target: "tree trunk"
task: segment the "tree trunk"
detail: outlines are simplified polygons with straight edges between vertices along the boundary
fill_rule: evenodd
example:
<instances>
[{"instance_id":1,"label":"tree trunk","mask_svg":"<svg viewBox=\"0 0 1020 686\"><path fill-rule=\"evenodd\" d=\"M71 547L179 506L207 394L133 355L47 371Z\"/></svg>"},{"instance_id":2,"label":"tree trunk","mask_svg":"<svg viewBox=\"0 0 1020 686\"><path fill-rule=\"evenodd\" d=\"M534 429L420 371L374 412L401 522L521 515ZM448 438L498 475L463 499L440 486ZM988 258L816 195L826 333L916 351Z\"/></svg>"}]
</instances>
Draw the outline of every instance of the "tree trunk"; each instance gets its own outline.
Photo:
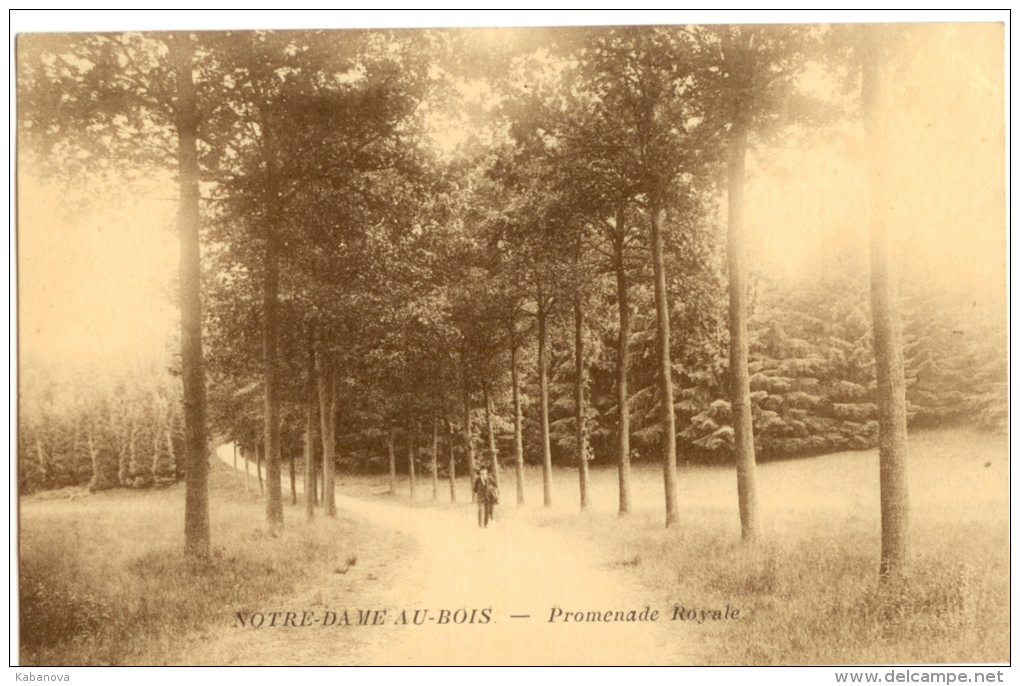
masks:
<instances>
[{"instance_id":1,"label":"tree trunk","mask_svg":"<svg viewBox=\"0 0 1020 686\"><path fill-rule=\"evenodd\" d=\"M260 446L257 444L255 448L256 452L256 469L259 483L260 495L264 495L265 490L262 473L262 451Z\"/></svg>"},{"instance_id":2,"label":"tree trunk","mask_svg":"<svg viewBox=\"0 0 1020 686\"><path fill-rule=\"evenodd\" d=\"M265 220L266 233L264 259L263 326L265 416L264 439L265 443L266 477L268 484L267 519L271 529L280 529L283 525L283 515L280 458L280 410L278 396L278 374L277 365L279 332L278 328L279 280L278 231L280 219L279 197L275 153L271 137L272 127L264 124L263 136L266 152L266 200L268 204Z\"/></svg>"},{"instance_id":3,"label":"tree trunk","mask_svg":"<svg viewBox=\"0 0 1020 686\"><path fill-rule=\"evenodd\" d=\"M87 432L87 446L89 454L92 471L92 476L90 484L91 490L95 491L100 490L100 478L99 451L95 448L94 433L94 428L90 426ZM157 448L155 452L158 457L158 429L156 435Z\"/></svg>"},{"instance_id":4,"label":"tree trunk","mask_svg":"<svg viewBox=\"0 0 1020 686\"><path fill-rule=\"evenodd\" d=\"M409 488L409 496L412 501L414 500L416 491L416 474L415 469L416 447L413 433L408 432L408 444L407 448L408 462Z\"/></svg>"},{"instance_id":5,"label":"tree trunk","mask_svg":"<svg viewBox=\"0 0 1020 686\"><path fill-rule=\"evenodd\" d=\"M242 457L245 463L245 492L247 493L249 489L249 482L250 476L248 452L246 449L242 448Z\"/></svg>"},{"instance_id":6,"label":"tree trunk","mask_svg":"<svg viewBox=\"0 0 1020 686\"><path fill-rule=\"evenodd\" d=\"M389 462L390 484L390 495L396 495L396 472L395 451L394 447L395 439L395 430L391 428L387 435L387 446Z\"/></svg>"},{"instance_id":7,"label":"tree trunk","mask_svg":"<svg viewBox=\"0 0 1020 686\"><path fill-rule=\"evenodd\" d=\"M321 431L323 447L323 503L326 515L332 517L336 516L335 491L335 453L336 399L336 380L332 369L327 365L321 350L316 359L319 364L318 383L318 389L321 419Z\"/></svg>"},{"instance_id":8,"label":"tree trunk","mask_svg":"<svg viewBox=\"0 0 1020 686\"><path fill-rule=\"evenodd\" d=\"M138 429L137 424L137 418L132 416L127 449L128 460L125 475L124 484L131 485L135 476L136 462L136 449L137 433ZM236 448L235 446L234 458L236 471Z\"/></svg>"},{"instance_id":9,"label":"tree trunk","mask_svg":"<svg viewBox=\"0 0 1020 686\"><path fill-rule=\"evenodd\" d=\"M308 361L305 393L306 403L306 421L304 443L304 467L305 513L308 520L314 519L315 496L316 492L315 475L315 429L317 405L315 365L315 329L314 324L309 324L307 349Z\"/></svg>"},{"instance_id":10,"label":"tree trunk","mask_svg":"<svg viewBox=\"0 0 1020 686\"><path fill-rule=\"evenodd\" d=\"M511 345L511 371L513 400L514 422L515 462L517 502L518 506L523 505L525 501L524 490L524 469L523 446L522 416L520 394L520 382L517 361L518 345L515 339Z\"/></svg>"},{"instance_id":11,"label":"tree trunk","mask_svg":"<svg viewBox=\"0 0 1020 686\"><path fill-rule=\"evenodd\" d=\"M176 457L173 442L173 414L168 405L167 421L164 434L166 442L168 457L168 462L169 472L175 480L178 473Z\"/></svg>"},{"instance_id":12,"label":"tree trunk","mask_svg":"<svg viewBox=\"0 0 1020 686\"><path fill-rule=\"evenodd\" d=\"M319 449L320 455L317 463L318 477L317 505L321 507L325 505L325 439L321 431L322 423L322 415L323 409L320 404L320 432L319 430L320 444Z\"/></svg>"},{"instance_id":13,"label":"tree trunk","mask_svg":"<svg viewBox=\"0 0 1020 686\"><path fill-rule=\"evenodd\" d=\"M139 461L139 457L137 443L137 418L132 418L132 430L129 445L129 452L130 458L128 468L129 482L133 484L135 479L139 477L142 471L142 467ZM185 430L187 430L187 416L185 413ZM185 486L187 489L187 481Z\"/></svg>"},{"instance_id":14,"label":"tree trunk","mask_svg":"<svg viewBox=\"0 0 1020 686\"><path fill-rule=\"evenodd\" d=\"M761 530L757 499L756 478L756 466L748 366L748 346L746 300L747 291L743 218L744 202L743 198L747 134L746 125L737 121L732 129L728 165L728 244L731 401L739 510L742 538L745 542L755 542L761 538Z\"/></svg>"},{"instance_id":15,"label":"tree trunk","mask_svg":"<svg viewBox=\"0 0 1020 686\"><path fill-rule=\"evenodd\" d=\"M540 394L540 408L541 438L543 453L543 492L544 506L549 508L552 504L551 477L551 447L548 405L549 401L548 384L548 356L546 336L547 319L548 315L541 286L539 286L538 293L537 315L538 323L538 363Z\"/></svg>"},{"instance_id":16,"label":"tree trunk","mask_svg":"<svg viewBox=\"0 0 1020 686\"><path fill-rule=\"evenodd\" d=\"M580 510L585 511L588 505L588 476L584 389L585 379L583 333L583 316L580 293L574 296L575 342L575 382L574 386L575 406L576 441L579 476L580 498Z\"/></svg>"},{"instance_id":17,"label":"tree trunk","mask_svg":"<svg viewBox=\"0 0 1020 686\"><path fill-rule=\"evenodd\" d=\"M268 488L267 509L267 520L271 529L280 529L283 523L282 495L279 453L280 421L275 363L277 356L277 301L278 277L274 245L266 248L266 281L264 299L265 321L263 334L265 389L265 399L264 458L266 462L266 480Z\"/></svg>"},{"instance_id":18,"label":"tree trunk","mask_svg":"<svg viewBox=\"0 0 1020 686\"><path fill-rule=\"evenodd\" d=\"M292 501L292 505L297 505L296 475L295 457L292 450L289 457L289 471L290 485Z\"/></svg>"},{"instance_id":19,"label":"tree trunk","mask_svg":"<svg viewBox=\"0 0 1020 686\"><path fill-rule=\"evenodd\" d=\"M191 558L206 559L210 551L210 525L208 505L208 447L206 435L204 362L201 335L201 280L199 192L199 169L197 153L197 131L200 118L193 85L192 48L189 35L177 34L168 43L175 72L177 95L175 124L178 136L178 157L179 189L178 229L180 244L180 259L181 363L185 432L184 444L186 477L185 490L185 554Z\"/></svg>"},{"instance_id":20,"label":"tree trunk","mask_svg":"<svg viewBox=\"0 0 1020 686\"><path fill-rule=\"evenodd\" d=\"M438 500L438 419L433 416L433 434L432 439L431 462L432 501Z\"/></svg>"},{"instance_id":21,"label":"tree trunk","mask_svg":"<svg viewBox=\"0 0 1020 686\"><path fill-rule=\"evenodd\" d=\"M630 510L630 465L629 432L628 361L629 351L630 321L628 285L624 261L625 217L625 209L619 209L616 216L616 234L614 238L614 263L617 285L619 320L619 329L617 359L618 452L619 490L619 515L627 515Z\"/></svg>"},{"instance_id":22,"label":"tree trunk","mask_svg":"<svg viewBox=\"0 0 1020 686\"><path fill-rule=\"evenodd\" d=\"M451 502L455 503L457 499L456 496L456 473L454 443L454 431L452 425L447 418L446 422L447 432L448 462L448 476L450 491Z\"/></svg>"},{"instance_id":23,"label":"tree trunk","mask_svg":"<svg viewBox=\"0 0 1020 686\"><path fill-rule=\"evenodd\" d=\"M892 202L888 195L887 164L885 157L887 142L887 111L883 51L882 26L865 27L862 55L862 94L870 203L869 216L871 251L871 299L873 320L879 424L879 447L882 542L880 576L883 580L903 577L907 564L908 550L909 504L907 478L907 442L905 388L900 318L897 300L897 287L887 228L887 210Z\"/></svg>"},{"instance_id":24,"label":"tree trunk","mask_svg":"<svg viewBox=\"0 0 1020 686\"><path fill-rule=\"evenodd\" d=\"M661 403L662 441L661 445L664 475L666 515L666 527L672 526L676 522L678 514L677 503L676 436L671 371L670 328L663 251L663 232L664 210L660 201L656 198L651 209L651 236L657 321L657 333Z\"/></svg>"},{"instance_id":25,"label":"tree trunk","mask_svg":"<svg viewBox=\"0 0 1020 686\"><path fill-rule=\"evenodd\" d=\"M175 480L184 474L179 467L173 440L174 432L175 414L173 411L173 405L170 403L167 417L166 436L169 462L172 474Z\"/></svg>"},{"instance_id":26,"label":"tree trunk","mask_svg":"<svg viewBox=\"0 0 1020 686\"><path fill-rule=\"evenodd\" d=\"M474 481L476 470L472 433L471 418L470 391L467 384L466 369L465 370L464 393L464 424L463 433L468 463L469 475L469 482L473 485ZM472 492L471 501L475 503L475 496L473 487L472 485Z\"/></svg>"},{"instance_id":27,"label":"tree trunk","mask_svg":"<svg viewBox=\"0 0 1020 686\"><path fill-rule=\"evenodd\" d=\"M491 417L492 413L491 406L491 396L488 381L483 378L483 392L485 407L485 416L489 455L493 480L496 487L500 488L500 480L498 458L498 453L495 441L494 432Z\"/></svg>"},{"instance_id":28,"label":"tree trunk","mask_svg":"<svg viewBox=\"0 0 1020 686\"><path fill-rule=\"evenodd\" d=\"M160 425L163 424L165 411L161 400L157 393L155 403L155 416L153 424L152 446L153 450L151 465L151 470L153 483L155 483L160 472ZM89 446L91 446L91 434L86 434L89 441Z\"/></svg>"},{"instance_id":29,"label":"tree trunk","mask_svg":"<svg viewBox=\"0 0 1020 686\"><path fill-rule=\"evenodd\" d=\"M126 431L121 435L118 431L118 460L117 483L122 486L128 485L129 480L129 472L128 468L129 460L129 444L132 438L131 432L134 425L130 425ZM45 462L42 458L41 445L36 437L37 458L40 457L40 466L45 480Z\"/></svg>"},{"instance_id":30,"label":"tree trunk","mask_svg":"<svg viewBox=\"0 0 1020 686\"><path fill-rule=\"evenodd\" d=\"M45 487L49 485L50 471L46 455L39 436L38 431L42 431L40 427L37 431L35 438L35 445L39 464ZM134 429L132 429L132 455L133 453L133 449Z\"/></svg>"}]
</instances>

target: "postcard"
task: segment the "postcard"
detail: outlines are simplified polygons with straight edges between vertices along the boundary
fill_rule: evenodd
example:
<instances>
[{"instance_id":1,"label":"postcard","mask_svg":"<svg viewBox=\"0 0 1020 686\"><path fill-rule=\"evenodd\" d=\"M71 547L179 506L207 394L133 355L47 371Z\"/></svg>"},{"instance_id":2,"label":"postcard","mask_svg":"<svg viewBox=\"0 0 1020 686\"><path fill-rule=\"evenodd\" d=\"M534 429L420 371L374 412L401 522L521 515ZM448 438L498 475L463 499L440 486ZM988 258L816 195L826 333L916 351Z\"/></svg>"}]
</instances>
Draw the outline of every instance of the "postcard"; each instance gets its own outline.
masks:
<instances>
[{"instance_id":1,"label":"postcard","mask_svg":"<svg viewBox=\"0 0 1020 686\"><path fill-rule=\"evenodd\" d=\"M836 681L1000 681L1010 654L1007 224L1004 23L992 21L756 23L683 19L524 27L502 14L491 26L181 26L182 14L157 27L20 32L16 37L17 458L12 468L18 609L11 662L35 681L78 665L337 666L431 665L836 666Z\"/></svg>"}]
</instances>

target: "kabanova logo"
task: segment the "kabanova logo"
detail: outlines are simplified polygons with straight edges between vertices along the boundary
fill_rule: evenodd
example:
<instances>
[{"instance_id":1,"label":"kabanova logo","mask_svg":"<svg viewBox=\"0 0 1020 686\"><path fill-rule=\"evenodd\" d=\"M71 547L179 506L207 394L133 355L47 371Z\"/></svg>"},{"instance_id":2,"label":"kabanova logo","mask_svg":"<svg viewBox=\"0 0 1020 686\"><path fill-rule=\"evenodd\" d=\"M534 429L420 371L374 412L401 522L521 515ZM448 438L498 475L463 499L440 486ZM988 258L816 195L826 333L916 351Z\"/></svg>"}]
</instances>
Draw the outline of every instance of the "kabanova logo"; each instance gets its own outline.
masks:
<instances>
[{"instance_id":1,"label":"kabanova logo","mask_svg":"<svg viewBox=\"0 0 1020 686\"><path fill-rule=\"evenodd\" d=\"M48 681L69 681L69 675L65 674L59 675L45 674L39 675L31 673L15 673L15 681L29 682Z\"/></svg>"}]
</instances>

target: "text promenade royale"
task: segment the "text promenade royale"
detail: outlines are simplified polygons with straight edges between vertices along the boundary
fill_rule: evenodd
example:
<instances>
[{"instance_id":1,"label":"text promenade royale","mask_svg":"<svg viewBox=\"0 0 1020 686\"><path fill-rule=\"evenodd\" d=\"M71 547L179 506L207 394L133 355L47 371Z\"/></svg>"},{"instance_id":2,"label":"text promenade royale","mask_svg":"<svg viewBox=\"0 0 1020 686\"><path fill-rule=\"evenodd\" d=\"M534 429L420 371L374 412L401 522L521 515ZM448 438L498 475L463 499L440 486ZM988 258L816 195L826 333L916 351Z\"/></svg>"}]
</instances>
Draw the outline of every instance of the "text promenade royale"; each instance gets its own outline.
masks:
<instances>
[{"instance_id":1,"label":"text promenade royale","mask_svg":"<svg viewBox=\"0 0 1020 686\"><path fill-rule=\"evenodd\" d=\"M578 623L587 622L641 622L658 621L660 617L659 610L653 610L648 606L641 610L566 611L558 606L553 606L550 610L548 622ZM740 619L740 610L727 604L725 608L719 609L689 608L676 603L667 615L671 621L692 621L700 624L706 621L735 620Z\"/></svg>"}]
</instances>

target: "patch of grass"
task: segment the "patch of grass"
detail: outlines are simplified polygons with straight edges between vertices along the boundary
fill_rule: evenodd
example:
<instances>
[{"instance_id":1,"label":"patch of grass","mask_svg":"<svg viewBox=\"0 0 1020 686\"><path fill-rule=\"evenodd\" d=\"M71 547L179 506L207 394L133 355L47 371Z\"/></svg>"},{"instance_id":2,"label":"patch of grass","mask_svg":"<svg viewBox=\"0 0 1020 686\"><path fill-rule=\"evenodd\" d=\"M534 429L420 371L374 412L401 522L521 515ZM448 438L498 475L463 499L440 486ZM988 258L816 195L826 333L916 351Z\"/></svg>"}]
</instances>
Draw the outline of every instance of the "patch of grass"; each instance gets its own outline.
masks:
<instances>
[{"instance_id":1,"label":"patch of grass","mask_svg":"<svg viewBox=\"0 0 1020 686\"><path fill-rule=\"evenodd\" d=\"M762 545L741 544L733 470L692 468L681 473L681 511L677 527L664 529L660 494L654 504L639 498L633 514L619 519L613 511L611 498L602 497L609 506L580 518L565 510L528 514L531 519L552 523L590 540L609 566L621 567L626 560L641 560L630 568L661 605L703 609L740 608L741 619L686 627L704 638L703 662L714 664L763 665L1009 662L1009 516L1006 442L999 436L947 431L911 436L911 562L907 578L897 584L878 582L880 534L876 452L847 453L759 466L759 487L765 536ZM652 493L651 483L661 489L661 470L635 469L639 492ZM596 470L594 489L612 491L615 473ZM999 471L984 466L990 459Z\"/></svg>"},{"instance_id":2,"label":"patch of grass","mask_svg":"<svg viewBox=\"0 0 1020 686\"><path fill-rule=\"evenodd\" d=\"M372 545L373 531L339 513L336 519L321 517L306 523L301 505L287 508L285 530L273 536L265 526L264 501L244 491L230 469L214 462L209 489L213 550L207 562L193 562L183 556L183 486L156 492L111 491L75 500L31 497L21 500L20 575L20 662L24 665L66 665L163 664L185 660L182 647L238 611L254 611L328 572L337 559L346 559L350 568L360 557L397 554Z\"/></svg>"},{"instance_id":3,"label":"patch of grass","mask_svg":"<svg viewBox=\"0 0 1020 686\"><path fill-rule=\"evenodd\" d=\"M74 542L69 532L57 531L47 544L22 563L19 599L22 610L20 620L20 637L22 644L46 648L75 640L93 634L103 626L109 618L109 609L93 590L72 582L82 576L81 561L75 557L61 554L61 550Z\"/></svg>"}]
</instances>

